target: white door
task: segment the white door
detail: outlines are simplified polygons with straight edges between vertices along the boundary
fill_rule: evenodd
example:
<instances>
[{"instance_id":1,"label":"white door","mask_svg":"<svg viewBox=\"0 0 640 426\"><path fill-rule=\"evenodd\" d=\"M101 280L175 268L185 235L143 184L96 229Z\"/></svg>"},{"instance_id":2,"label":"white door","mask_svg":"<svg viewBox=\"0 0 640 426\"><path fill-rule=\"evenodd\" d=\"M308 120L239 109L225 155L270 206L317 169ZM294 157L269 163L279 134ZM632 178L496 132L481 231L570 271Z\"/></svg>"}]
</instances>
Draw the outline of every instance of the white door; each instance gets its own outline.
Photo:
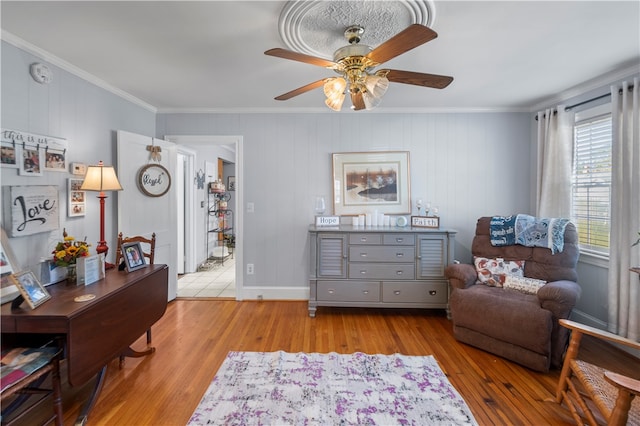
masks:
<instances>
[{"instance_id":1,"label":"white door","mask_svg":"<svg viewBox=\"0 0 640 426\"><path fill-rule=\"evenodd\" d=\"M163 263L169 265L169 276L168 299L172 300L176 298L177 292L177 237L178 233L176 187L174 180L176 173L177 156L175 144L162 140L123 131L117 131L117 159L118 177L124 190L117 193L118 207L118 230L126 236L141 235L148 238L155 232L156 236L155 263ZM171 187L167 193L158 197L147 196L138 188L137 179L140 168L152 162L150 158L150 151L146 148L152 145L158 146L162 149L160 164L168 170L172 178Z\"/></svg>"}]
</instances>

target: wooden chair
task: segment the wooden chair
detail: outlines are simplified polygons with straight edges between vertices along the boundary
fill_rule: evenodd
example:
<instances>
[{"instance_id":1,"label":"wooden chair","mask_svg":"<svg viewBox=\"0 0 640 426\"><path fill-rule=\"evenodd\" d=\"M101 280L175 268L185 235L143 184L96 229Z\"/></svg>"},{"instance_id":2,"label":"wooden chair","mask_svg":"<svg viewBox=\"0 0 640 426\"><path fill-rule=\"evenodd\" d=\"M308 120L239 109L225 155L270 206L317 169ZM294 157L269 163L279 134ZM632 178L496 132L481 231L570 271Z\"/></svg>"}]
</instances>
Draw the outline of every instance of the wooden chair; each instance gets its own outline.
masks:
<instances>
[{"instance_id":1,"label":"wooden chair","mask_svg":"<svg viewBox=\"0 0 640 426\"><path fill-rule=\"evenodd\" d=\"M124 237L122 232L119 232L117 241L116 260L116 265L120 265L124 260L124 255L122 251L122 244L132 242L140 242L144 257L148 259L148 264L154 264L155 254L156 233L152 233L151 239L141 236ZM150 345L152 341L151 329L149 328L146 333L147 339L147 344ZM124 363L124 355L120 355L120 361L121 367Z\"/></svg>"},{"instance_id":2,"label":"wooden chair","mask_svg":"<svg viewBox=\"0 0 640 426\"><path fill-rule=\"evenodd\" d=\"M567 353L564 362L556 392L556 400L560 405L563 401L569 409L577 424L582 425L586 423L592 426L600 424L596 418L603 419L607 425L622 426L626 424L633 425L640 425L640 398L634 399L640 392L640 381L614 372L608 371L601 367L577 359L581 338L586 334L615 344L627 346L636 350L640 350L640 343L619 336L602 330L564 319L560 319L559 324L571 330L571 337Z\"/></svg>"},{"instance_id":3,"label":"wooden chair","mask_svg":"<svg viewBox=\"0 0 640 426\"><path fill-rule=\"evenodd\" d=\"M45 348L14 348L3 352L3 359L2 370L8 369L7 375L3 370L2 389L0 396L0 401L2 405L1 419L3 425L11 425L23 418L34 409L40 406L47 396L52 395L53 403L53 415L46 420L45 425L54 420L57 426L63 426L62 392L60 379L59 360L63 349L50 347ZM34 395L41 395L41 398L33 402L22 411L16 411ZM49 372L51 376L51 389L41 387Z\"/></svg>"}]
</instances>

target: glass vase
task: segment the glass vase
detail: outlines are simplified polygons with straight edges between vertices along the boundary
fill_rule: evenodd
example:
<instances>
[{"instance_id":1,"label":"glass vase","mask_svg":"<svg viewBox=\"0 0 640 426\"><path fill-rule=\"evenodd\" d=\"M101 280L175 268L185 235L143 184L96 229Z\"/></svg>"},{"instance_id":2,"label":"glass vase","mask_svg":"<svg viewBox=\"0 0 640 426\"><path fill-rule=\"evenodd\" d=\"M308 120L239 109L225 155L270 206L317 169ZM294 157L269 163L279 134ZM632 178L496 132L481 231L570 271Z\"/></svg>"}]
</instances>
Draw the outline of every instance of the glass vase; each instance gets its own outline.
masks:
<instances>
[{"instance_id":1,"label":"glass vase","mask_svg":"<svg viewBox=\"0 0 640 426\"><path fill-rule=\"evenodd\" d=\"M76 285L77 281L77 273L76 264L72 264L67 266L67 277L66 279L68 284Z\"/></svg>"}]
</instances>

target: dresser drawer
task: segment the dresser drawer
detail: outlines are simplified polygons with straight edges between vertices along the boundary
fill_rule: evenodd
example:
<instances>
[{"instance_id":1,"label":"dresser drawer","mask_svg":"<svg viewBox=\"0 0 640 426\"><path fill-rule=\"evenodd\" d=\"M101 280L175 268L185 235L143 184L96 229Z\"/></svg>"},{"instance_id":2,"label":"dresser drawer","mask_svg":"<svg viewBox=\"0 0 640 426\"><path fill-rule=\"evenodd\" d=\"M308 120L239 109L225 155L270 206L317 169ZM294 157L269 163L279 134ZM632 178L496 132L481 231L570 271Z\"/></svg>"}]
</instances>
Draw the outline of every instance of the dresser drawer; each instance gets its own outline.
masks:
<instances>
[{"instance_id":1,"label":"dresser drawer","mask_svg":"<svg viewBox=\"0 0 640 426\"><path fill-rule=\"evenodd\" d=\"M382 244L382 234L358 233L353 234L349 234L349 244L355 245L360 244Z\"/></svg>"},{"instance_id":2,"label":"dresser drawer","mask_svg":"<svg viewBox=\"0 0 640 426\"><path fill-rule=\"evenodd\" d=\"M317 281L317 300L328 301L363 302L379 302L380 298L380 282L346 281Z\"/></svg>"},{"instance_id":3,"label":"dresser drawer","mask_svg":"<svg viewBox=\"0 0 640 426\"><path fill-rule=\"evenodd\" d=\"M387 246L362 246L358 245L349 247L349 261L354 262L415 262L415 247L409 247L399 246L395 247Z\"/></svg>"},{"instance_id":4,"label":"dresser drawer","mask_svg":"<svg viewBox=\"0 0 640 426\"><path fill-rule=\"evenodd\" d=\"M377 279L382 280L386 279L393 280L414 280L415 268L414 263L405 264L375 263L350 263L348 269L348 278L353 279Z\"/></svg>"},{"instance_id":5,"label":"dresser drawer","mask_svg":"<svg viewBox=\"0 0 640 426\"><path fill-rule=\"evenodd\" d=\"M382 298L383 302L406 303L421 303L446 304L448 300L448 290L446 282L383 282Z\"/></svg>"},{"instance_id":6,"label":"dresser drawer","mask_svg":"<svg viewBox=\"0 0 640 426\"><path fill-rule=\"evenodd\" d=\"M383 245L406 245L411 246L415 245L415 236L407 234L385 234L383 237Z\"/></svg>"}]
</instances>

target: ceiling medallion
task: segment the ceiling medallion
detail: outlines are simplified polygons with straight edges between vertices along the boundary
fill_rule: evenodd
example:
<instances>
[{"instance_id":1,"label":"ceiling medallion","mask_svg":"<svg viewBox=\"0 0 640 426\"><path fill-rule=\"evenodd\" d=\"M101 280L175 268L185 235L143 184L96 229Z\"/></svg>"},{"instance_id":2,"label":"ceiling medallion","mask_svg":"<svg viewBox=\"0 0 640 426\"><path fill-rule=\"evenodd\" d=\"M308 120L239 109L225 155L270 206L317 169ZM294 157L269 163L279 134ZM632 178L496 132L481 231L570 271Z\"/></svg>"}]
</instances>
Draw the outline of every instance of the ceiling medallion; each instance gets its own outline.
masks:
<instances>
[{"instance_id":1,"label":"ceiling medallion","mask_svg":"<svg viewBox=\"0 0 640 426\"><path fill-rule=\"evenodd\" d=\"M279 19L279 31L284 44L293 51L332 59L334 51L345 45L345 40L340 35L349 27L355 25L366 28L366 44L375 47L414 23L432 27L435 16L435 6L433 0L411 0L389 1L367 0L295 0L286 2Z\"/></svg>"}]
</instances>

